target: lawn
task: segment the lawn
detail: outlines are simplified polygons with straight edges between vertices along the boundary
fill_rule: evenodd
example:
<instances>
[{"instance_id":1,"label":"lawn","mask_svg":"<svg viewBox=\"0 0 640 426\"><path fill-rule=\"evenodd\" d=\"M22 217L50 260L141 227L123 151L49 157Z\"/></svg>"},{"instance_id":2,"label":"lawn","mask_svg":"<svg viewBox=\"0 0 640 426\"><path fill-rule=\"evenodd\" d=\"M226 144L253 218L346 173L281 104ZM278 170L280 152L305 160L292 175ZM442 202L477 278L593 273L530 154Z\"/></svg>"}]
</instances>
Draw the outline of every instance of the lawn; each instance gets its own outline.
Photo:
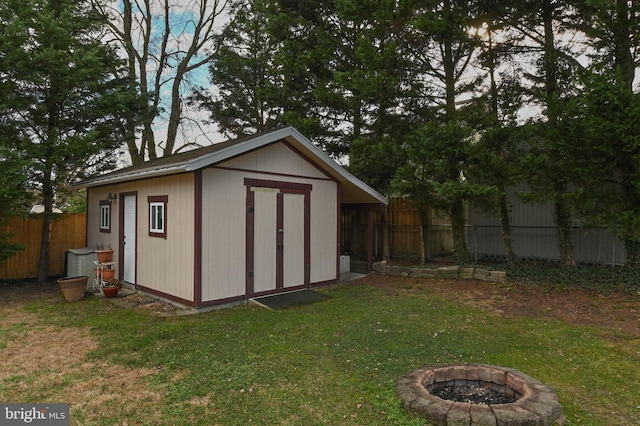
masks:
<instances>
[{"instance_id":1,"label":"lawn","mask_svg":"<svg viewBox=\"0 0 640 426\"><path fill-rule=\"evenodd\" d=\"M501 302L517 298L521 288L480 282L454 282L456 291L440 291L449 284L440 280L375 277L320 289L332 300L276 312L248 305L196 315L162 318L145 309L123 309L94 296L78 303L65 303L56 291L20 302L0 303L0 353L4 366L0 375L0 402L62 402L71 403L71 425L244 425L248 424L307 425L422 425L425 421L405 411L395 394L396 380L410 370L433 363L466 362L496 364L519 370L555 388L570 425L640 425L640 400L636 384L640 382L640 337L637 320L615 312L616 305L602 311L610 312L611 324L592 324L560 318L545 309L544 296L555 308L563 289L542 293L541 313L500 311ZM609 297L592 296L593 309L604 309L596 304L614 304ZM623 311L640 307L640 299L634 295ZM628 297L618 295L616 304Z\"/></svg>"}]
</instances>

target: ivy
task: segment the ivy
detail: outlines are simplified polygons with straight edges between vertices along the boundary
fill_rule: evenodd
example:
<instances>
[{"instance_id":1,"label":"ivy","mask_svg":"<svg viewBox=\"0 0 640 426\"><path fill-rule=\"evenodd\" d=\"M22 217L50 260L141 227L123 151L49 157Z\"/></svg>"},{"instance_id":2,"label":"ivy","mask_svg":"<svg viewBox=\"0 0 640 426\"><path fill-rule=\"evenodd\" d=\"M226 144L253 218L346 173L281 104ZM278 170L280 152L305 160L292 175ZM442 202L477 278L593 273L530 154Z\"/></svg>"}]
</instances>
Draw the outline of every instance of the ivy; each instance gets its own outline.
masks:
<instances>
[{"instance_id":1,"label":"ivy","mask_svg":"<svg viewBox=\"0 0 640 426\"><path fill-rule=\"evenodd\" d=\"M627 292L640 292L640 269L617 266L616 267L588 264L582 264L575 266L564 266L560 264L548 261L537 261L532 263L517 263L503 266L506 272L508 282L530 285L542 285L550 288L571 289L579 289L595 291L605 294L618 291Z\"/></svg>"}]
</instances>

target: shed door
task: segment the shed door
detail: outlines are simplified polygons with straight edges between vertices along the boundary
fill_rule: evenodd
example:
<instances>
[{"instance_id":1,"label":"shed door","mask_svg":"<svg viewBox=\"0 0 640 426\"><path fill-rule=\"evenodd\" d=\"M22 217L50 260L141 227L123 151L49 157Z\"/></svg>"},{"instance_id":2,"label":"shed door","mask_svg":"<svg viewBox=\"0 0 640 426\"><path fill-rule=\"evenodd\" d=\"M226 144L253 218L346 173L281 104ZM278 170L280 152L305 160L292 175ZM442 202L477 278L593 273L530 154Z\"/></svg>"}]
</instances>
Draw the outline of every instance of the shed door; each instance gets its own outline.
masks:
<instances>
[{"instance_id":1,"label":"shed door","mask_svg":"<svg viewBox=\"0 0 640 426\"><path fill-rule=\"evenodd\" d=\"M249 187L247 198L247 295L251 296L255 294L282 291L296 287L302 287L309 284L309 192L306 185L303 191L289 188L259 187Z\"/></svg>"},{"instance_id":2,"label":"shed door","mask_svg":"<svg viewBox=\"0 0 640 426\"><path fill-rule=\"evenodd\" d=\"M136 195L126 195L122 197L123 203L123 222L121 239L122 267L122 279L127 282L132 284L136 284L136 275L135 271L136 265L136 217L137 213L136 204Z\"/></svg>"}]
</instances>

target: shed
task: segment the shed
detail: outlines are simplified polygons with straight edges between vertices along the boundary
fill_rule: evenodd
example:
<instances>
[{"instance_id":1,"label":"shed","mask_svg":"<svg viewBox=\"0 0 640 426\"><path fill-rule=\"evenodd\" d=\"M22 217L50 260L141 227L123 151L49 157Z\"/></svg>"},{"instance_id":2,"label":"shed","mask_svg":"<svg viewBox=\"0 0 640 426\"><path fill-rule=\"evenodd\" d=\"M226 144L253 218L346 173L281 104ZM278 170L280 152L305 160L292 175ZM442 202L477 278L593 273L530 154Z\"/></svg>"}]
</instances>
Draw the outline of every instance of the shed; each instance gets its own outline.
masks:
<instances>
[{"instance_id":1,"label":"shed","mask_svg":"<svg viewBox=\"0 0 640 426\"><path fill-rule=\"evenodd\" d=\"M295 129L290 127L158 159L83 181L78 186L87 188L87 245L110 244L113 249L119 277L143 291L198 309L240 302L252 297L312 287L337 282L340 271L340 215L342 206L357 205L370 210L385 208L386 198L348 172Z\"/></svg>"}]
</instances>

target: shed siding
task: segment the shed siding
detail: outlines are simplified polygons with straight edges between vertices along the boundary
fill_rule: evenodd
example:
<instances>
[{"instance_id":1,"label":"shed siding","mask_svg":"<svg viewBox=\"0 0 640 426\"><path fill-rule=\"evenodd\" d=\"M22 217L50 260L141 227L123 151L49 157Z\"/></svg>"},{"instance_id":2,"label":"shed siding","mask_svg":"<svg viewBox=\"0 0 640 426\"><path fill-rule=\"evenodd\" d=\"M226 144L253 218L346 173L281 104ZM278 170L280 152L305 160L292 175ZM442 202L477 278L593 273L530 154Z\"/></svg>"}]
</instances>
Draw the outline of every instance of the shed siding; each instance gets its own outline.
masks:
<instances>
[{"instance_id":1,"label":"shed siding","mask_svg":"<svg viewBox=\"0 0 640 426\"><path fill-rule=\"evenodd\" d=\"M119 193L122 186L118 185L110 185L110 186L91 188L88 191L87 218L87 246L94 248L99 244L109 245L114 251L114 261L118 260L119 247L118 245L119 241L120 225L118 219L118 212L119 206L117 202L111 202L111 228L109 233L100 232L100 200L106 200L109 193ZM120 270L117 266L116 276L120 276Z\"/></svg>"},{"instance_id":2,"label":"shed siding","mask_svg":"<svg viewBox=\"0 0 640 426\"><path fill-rule=\"evenodd\" d=\"M245 282L246 192L243 181L244 174L240 172L215 169L207 169L203 170L202 185L203 191L202 202L202 300L207 301L245 295Z\"/></svg>"},{"instance_id":3,"label":"shed siding","mask_svg":"<svg viewBox=\"0 0 640 426\"><path fill-rule=\"evenodd\" d=\"M283 276L284 287L303 285L305 282L304 265L305 260L304 237L304 218L305 196L302 194L284 194L284 205L285 207L283 219L284 225L284 235Z\"/></svg>"},{"instance_id":4,"label":"shed siding","mask_svg":"<svg viewBox=\"0 0 640 426\"><path fill-rule=\"evenodd\" d=\"M331 180L284 144L280 143L223 163L218 167L203 170L203 224L202 271L202 302L241 296L246 293L246 201L247 189L243 182L245 178L299 183L312 185L310 218L311 224L310 240L311 252L310 280L312 284L336 279L337 243L337 183ZM271 268L275 271L275 259L267 264L256 265L257 268ZM274 217L267 215L256 219L275 221ZM285 280L296 280L300 278L285 275ZM269 192L255 194L269 197ZM310 177L302 177L300 173L308 173ZM267 171L257 170L258 166L264 167ZM256 293L262 289L255 288ZM275 214L275 205L272 214Z\"/></svg>"},{"instance_id":5,"label":"shed siding","mask_svg":"<svg viewBox=\"0 0 640 426\"><path fill-rule=\"evenodd\" d=\"M137 284L173 296L188 300L193 300L194 254L193 236L194 232L194 174L182 174L90 189L89 203L88 242L91 246L101 241L108 242L115 249L114 260L118 259L118 242L120 227L118 222L119 200L112 204L112 228L110 234L100 233L98 224L99 212L99 199L105 199L109 192L116 193L137 192ZM150 237L148 232L149 228L149 210L147 196L168 195L167 212L167 238Z\"/></svg>"},{"instance_id":6,"label":"shed siding","mask_svg":"<svg viewBox=\"0 0 640 426\"><path fill-rule=\"evenodd\" d=\"M337 183L332 181L313 181L314 185L311 194L311 245L310 249L311 261L310 277L311 283L327 281L337 279L338 245L338 215L337 211L338 195Z\"/></svg>"},{"instance_id":7,"label":"shed siding","mask_svg":"<svg viewBox=\"0 0 640 426\"><path fill-rule=\"evenodd\" d=\"M327 176L324 174L311 163L290 148L282 142L278 142L271 145L260 150L248 153L240 157L222 163L221 166L246 170L259 171L274 174L284 174L294 176L327 179Z\"/></svg>"}]
</instances>

